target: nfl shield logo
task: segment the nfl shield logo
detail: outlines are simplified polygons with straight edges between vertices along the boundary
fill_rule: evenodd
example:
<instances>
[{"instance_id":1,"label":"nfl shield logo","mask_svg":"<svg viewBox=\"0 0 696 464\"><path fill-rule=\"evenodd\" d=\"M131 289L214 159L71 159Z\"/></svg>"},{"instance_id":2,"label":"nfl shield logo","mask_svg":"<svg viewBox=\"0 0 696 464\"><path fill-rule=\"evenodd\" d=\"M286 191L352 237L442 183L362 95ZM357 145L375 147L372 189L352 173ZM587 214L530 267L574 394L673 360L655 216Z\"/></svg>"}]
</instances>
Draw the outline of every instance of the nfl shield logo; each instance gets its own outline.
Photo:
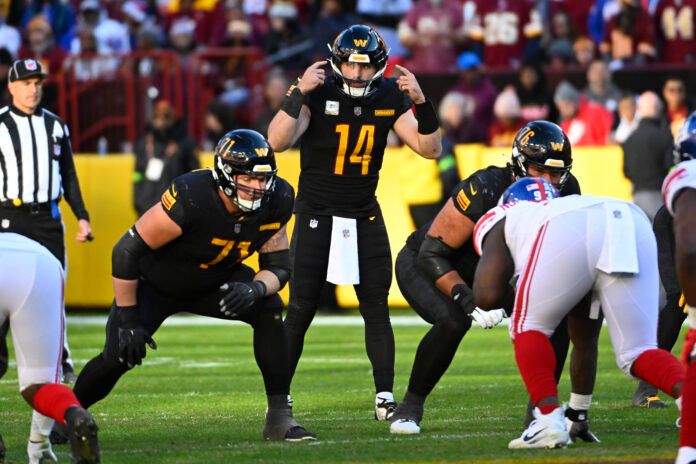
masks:
<instances>
[{"instance_id":1,"label":"nfl shield logo","mask_svg":"<svg viewBox=\"0 0 696 464\"><path fill-rule=\"evenodd\" d=\"M360 116L361 114L361 107L357 106L359 107L354 107L354 113L356 116Z\"/></svg>"},{"instance_id":2,"label":"nfl shield logo","mask_svg":"<svg viewBox=\"0 0 696 464\"><path fill-rule=\"evenodd\" d=\"M350 238L350 233L349 229L343 229L342 233L343 237L344 238L346 239Z\"/></svg>"},{"instance_id":3,"label":"nfl shield logo","mask_svg":"<svg viewBox=\"0 0 696 464\"><path fill-rule=\"evenodd\" d=\"M235 224L234 229L234 233L237 234L241 231L241 224Z\"/></svg>"},{"instance_id":4,"label":"nfl shield logo","mask_svg":"<svg viewBox=\"0 0 696 464\"><path fill-rule=\"evenodd\" d=\"M37 68L37 63L35 60L31 59L28 59L24 61L24 62L26 69L30 71L35 71Z\"/></svg>"},{"instance_id":5,"label":"nfl shield logo","mask_svg":"<svg viewBox=\"0 0 696 464\"><path fill-rule=\"evenodd\" d=\"M309 227L313 229L316 229L318 226L318 220L314 219L311 219L309 223Z\"/></svg>"}]
</instances>

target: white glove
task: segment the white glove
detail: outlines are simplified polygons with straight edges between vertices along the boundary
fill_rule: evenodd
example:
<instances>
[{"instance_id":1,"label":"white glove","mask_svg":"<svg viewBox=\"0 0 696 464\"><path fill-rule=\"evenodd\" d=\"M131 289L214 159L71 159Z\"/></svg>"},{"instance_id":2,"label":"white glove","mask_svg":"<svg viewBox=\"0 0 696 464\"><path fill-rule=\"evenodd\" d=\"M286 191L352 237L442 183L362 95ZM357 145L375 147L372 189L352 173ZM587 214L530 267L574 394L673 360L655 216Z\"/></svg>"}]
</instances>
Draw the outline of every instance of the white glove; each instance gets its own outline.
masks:
<instances>
[{"instance_id":1,"label":"white glove","mask_svg":"<svg viewBox=\"0 0 696 464\"><path fill-rule=\"evenodd\" d=\"M506 317L506 313L504 309L495 309L487 311L477 307L471 312L470 316L479 326L485 329L490 329L500 324L502 320Z\"/></svg>"}]
</instances>

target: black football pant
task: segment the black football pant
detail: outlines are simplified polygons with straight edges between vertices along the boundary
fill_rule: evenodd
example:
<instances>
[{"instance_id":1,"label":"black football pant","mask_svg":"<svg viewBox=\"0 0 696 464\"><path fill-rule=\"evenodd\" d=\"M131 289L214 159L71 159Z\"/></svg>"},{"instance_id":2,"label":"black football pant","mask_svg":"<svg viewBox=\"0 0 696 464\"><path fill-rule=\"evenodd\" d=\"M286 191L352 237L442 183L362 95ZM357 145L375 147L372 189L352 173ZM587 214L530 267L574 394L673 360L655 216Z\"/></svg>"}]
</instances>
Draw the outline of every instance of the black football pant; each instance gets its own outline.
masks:
<instances>
[{"instance_id":1,"label":"black football pant","mask_svg":"<svg viewBox=\"0 0 696 464\"><path fill-rule=\"evenodd\" d=\"M35 241L47 248L60 262L65 270L65 253L64 230L63 224L60 218L54 218L49 210L43 210L32 213L24 209L19 209L11 207L0 207L0 221L6 221L7 227L3 227L0 231L17 233ZM8 364L8 357L6 337L9 330L9 318L0 327L0 378L5 374ZM62 354L63 366L73 367L66 335Z\"/></svg>"},{"instance_id":2,"label":"black football pant","mask_svg":"<svg viewBox=\"0 0 696 464\"><path fill-rule=\"evenodd\" d=\"M411 306L422 318L433 326L422 339L417 349L408 387L409 391L423 397L428 396L449 366L463 337L471 327L472 321L454 301L442 293L416 266L417 253L405 246L399 253L396 260L395 273L398 285L404 297ZM551 338L557 360L556 380L560 379L570 342L565 318Z\"/></svg>"},{"instance_id":3,"label":"black football pant","mask_svg":"<svg viewBox=\"0 0 696 464\"><path fill-rule=\"evenodd\" d=\"M250 314L238 319L252 326L254 333L253 337L254 355L262 374L267 395L288 395L290 380L288 365L287 342L282 320L283 303L279 295L273 294L257 302ZM106 397L117 383L121 376L129 370L126 364L119 362L118 335L118 322L114 303L106 325L106 339L104 351L88 362L81 372L74 387L74 391L81 404L86 408ZM152 335L169 316L182 311L220 319L237 319L224 316L219 309L220 292L216 292L198 299L189 301L167 297L156 290L144 280L139 281L137 295L140 320L146 330ZM250 282L253 278L256 271L241 264L239 269L230 276L230 280Z\"/></svg>"},{"instance_id":4,"label":"black football pant","mask_svg":"<svg viewBox=\"0 0 696 464\"><path fill-rule=\"evenodd\" d=\"M365 324L365 341L367 354L372 366L376 392L393 390L394 366L394 338L389 316L387 299L392 277L391 253L385 224L381 212L374 217L357 219L357 225L360 284L354 286L359 303L359 308ZM332 217L297 213L291 244L291 257L293 269L290 285L290 300L285 325L288 336L291 376L293 376L303 350L304 338L316 312L320 295L326 279L332 228Z\"/></svg>"}]
</instances>

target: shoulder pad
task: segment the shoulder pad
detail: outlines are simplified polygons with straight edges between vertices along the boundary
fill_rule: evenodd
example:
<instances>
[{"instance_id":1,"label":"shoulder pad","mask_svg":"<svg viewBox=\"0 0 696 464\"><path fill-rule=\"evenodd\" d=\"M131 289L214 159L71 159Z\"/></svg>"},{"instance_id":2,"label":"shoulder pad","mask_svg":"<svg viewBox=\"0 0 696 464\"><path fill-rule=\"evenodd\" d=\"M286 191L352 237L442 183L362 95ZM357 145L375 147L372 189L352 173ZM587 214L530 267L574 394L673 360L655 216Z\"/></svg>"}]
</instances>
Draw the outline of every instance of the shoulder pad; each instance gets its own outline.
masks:
<instances>
[{"instance_id":1,"label":"shoulder pad","mask_svg":"<svg viewBox=\"0 0 696 464\"><path fill-rule=\"evenodd\" d=\"M473 235L473 242L475 250L480 256L482 253L482 245L486 235L498 222L505 218L508 209L512 206L516 204L516 202L512 202L504 205L497 206L489 211L478 220L474 228Z\"/></svg>"},{"instance_id":2,"label":"shoulder pad","mask_svg":"<svg viewBox=\"0 0 696 464\"><path fill-rule=\"evenodd\" d=\"M696 159L680 162L671 173L667 175L663 183L662 190L663 201L671 215L674 215L673 202L679 192L686 188L696 189Z\"/></svg>"}]
</instances>

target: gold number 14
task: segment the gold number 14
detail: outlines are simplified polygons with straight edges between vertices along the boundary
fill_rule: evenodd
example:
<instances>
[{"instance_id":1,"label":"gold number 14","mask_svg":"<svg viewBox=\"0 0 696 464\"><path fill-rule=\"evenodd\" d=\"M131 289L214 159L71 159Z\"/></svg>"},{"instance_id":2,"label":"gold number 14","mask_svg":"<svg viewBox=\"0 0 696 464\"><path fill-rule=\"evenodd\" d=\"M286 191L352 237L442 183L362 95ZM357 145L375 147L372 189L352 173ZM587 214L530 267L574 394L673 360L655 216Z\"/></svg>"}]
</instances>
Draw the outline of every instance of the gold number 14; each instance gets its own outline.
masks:
<instances>
[{"instance_id":1,"label":"gold number 14","mask_svg":"<svg viewBox=\"0 0 696 464\"><path fill-rule=\"evenodd\" d=\"M361 175L367 175L371 158L371 153L373 148L375 127L374 125L363 125L360 129L358 140L354 149L349 158L350 163L357 164L361 164ZM350 126L347 124L340 124L336 126L335 132L339 134L339 144L336 157L334 172L337 175L343 175L345 156L347 152Z\"/></svg>"}]
</instances>

